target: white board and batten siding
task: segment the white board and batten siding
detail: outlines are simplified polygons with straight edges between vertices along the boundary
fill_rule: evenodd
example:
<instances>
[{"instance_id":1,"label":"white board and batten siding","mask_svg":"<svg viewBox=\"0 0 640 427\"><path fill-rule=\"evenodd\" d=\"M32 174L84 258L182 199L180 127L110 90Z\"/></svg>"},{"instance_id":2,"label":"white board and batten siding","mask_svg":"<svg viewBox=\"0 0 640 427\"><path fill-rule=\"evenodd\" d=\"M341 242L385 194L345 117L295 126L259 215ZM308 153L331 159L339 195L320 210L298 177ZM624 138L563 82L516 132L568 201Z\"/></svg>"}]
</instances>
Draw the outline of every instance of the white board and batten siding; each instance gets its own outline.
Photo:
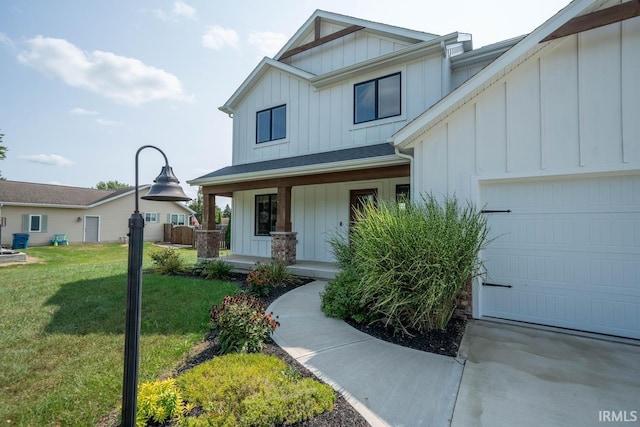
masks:
<instances>
[{"instance_id":1,"label":"white board and batten siding","mask_svg":"<svg viewBox=\"0 0 640 427\"><path fill-rule=\"evenodd\" d=\"M242 164L350 148L383 143L396 132L444 96L443 89L442 55L435 54L420 60L390 67L317 89L304 79L275 68L268 69L251 90L235 108L233 123L233 165ZM401 115L371 122L354 124L354 84L401 72ZM286 138L256 145L256 112L286 104ZM359 50L349 49L350 44L346 42L338 44L327 43L326 50L339 52L345 63L359 62L368 58L355 57ZM384 48L369 49L372 56L384 53ZM323 54L316 54L314 49L312 59L322 58ZM373 44L372 37L368 36L368 43Z\"/></svg>"},{"instance_id":2,"label":"white board and batten siding","mask_svg":"<svg viewBox=\"0 0 640 427\"><path fill-rule=\"evenodd\" d=\"M485 282L512 287L474 286L474 317L488 316L640 339L640 119L640 17L556 40L500 78L476 97L428 132L415 145L415 191L457 195L489 210L508 210L512 212L488 214L494 240L482 254L489 272Z\"/></svg>"},{"instance_id":3,"label":"white board and batten siding","mask_svg":"<svg viewBox=\"0 0 640 427\"><path fill-rule=\"evenodd\" d=\"M292 230L297 233L297 247L296 256L297 260L309 260L327 262L335 262L328 240L336 233L348 231L350 204L350 191L361 189L376 189L380 198L391 200L395 198L396 185L409 184L409 177L400 178L328 184L299 186L292 188ZM243 217L232 220L232 253L267 258L271 256L271 240L269 236L255 236L255 196L265 194L277 194L276 188L234 192L234 211Z\"/></svg>"}]
</instances>

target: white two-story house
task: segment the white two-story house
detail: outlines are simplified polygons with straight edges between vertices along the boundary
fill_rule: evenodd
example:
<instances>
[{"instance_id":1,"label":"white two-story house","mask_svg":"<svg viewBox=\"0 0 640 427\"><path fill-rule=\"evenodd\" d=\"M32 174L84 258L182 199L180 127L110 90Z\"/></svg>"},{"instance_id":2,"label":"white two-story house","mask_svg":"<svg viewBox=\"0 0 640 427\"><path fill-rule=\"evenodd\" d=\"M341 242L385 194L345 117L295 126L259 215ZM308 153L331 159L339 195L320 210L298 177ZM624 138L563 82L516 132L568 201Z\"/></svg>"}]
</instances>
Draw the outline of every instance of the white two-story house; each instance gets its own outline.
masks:
<instances>
[{"instance_id":1,"label":"white two-story house","mask_svg":"<svg viewBox=\"0 0 640 427\"><path fill-rule=\"evenodd\" d=\"M411 175L411 158L397 150L386 140L449 93L452 89L498 56L518 40L511 40L488 48L471 51L471 35L456 32L442 36L400 28L318 10L304 24L274 58L264 58L220 110L233 117L233 165L192 180L189 184L202 186L207 212L214 204L215 196L233 197L232 254L278 258L289 263L297 260L333 261L327 240L333 233L348 230L354 207L367 198L393 199L410 193ZM205 214L205 222L211 222L214 215Z\"/></svg>"},{"instance_id":2,"label":"white two-story house","mask_svg":"<svg viewBox=\"0 0 640 427\"><path fill-rule=\"evenodd\" d=\"M406 194L417 200L420 194L455 195L485 211L494 239L481 254L488 273L472 283L472 317L505 319L640 339L640 0L574 0L528 35L474 50L470 35L459 33L436 36L317 10L274 58L263 60L220 110L233 116L233 165L190 181L203 187L207 212L212 209L215 195L233 196L232 253L291 261L300 260L333 261L327 239L335 232L347 232L354 207L367 198L393 199ZM206 220L208 228L214 228L212 210Z\"/></svg>"}]
</instances>

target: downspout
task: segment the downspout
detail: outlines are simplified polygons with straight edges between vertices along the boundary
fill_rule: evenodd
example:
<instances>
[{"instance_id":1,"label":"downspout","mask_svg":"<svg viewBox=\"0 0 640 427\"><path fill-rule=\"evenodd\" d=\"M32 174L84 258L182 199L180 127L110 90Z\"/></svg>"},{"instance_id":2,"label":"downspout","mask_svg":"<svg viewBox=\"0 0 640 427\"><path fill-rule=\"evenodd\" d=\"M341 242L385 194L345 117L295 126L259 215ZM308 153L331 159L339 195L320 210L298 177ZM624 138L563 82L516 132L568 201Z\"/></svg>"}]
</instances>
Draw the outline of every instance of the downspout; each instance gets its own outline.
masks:
<instances>
[{"instance_id":1,"label":"downspout","mask_svg":"<svg viewBox=\"0 0 640 427\"><path fill-rule=\"evenodd\" d=\"M400 152L399 148L394 145L395 154L410 161L410 199L412 200L416 200L414 196L415 187L414 183L415 179L414 172L414 164L413 160L414 160L413 156L403 153Z\"/></svg>"}]
</instances>

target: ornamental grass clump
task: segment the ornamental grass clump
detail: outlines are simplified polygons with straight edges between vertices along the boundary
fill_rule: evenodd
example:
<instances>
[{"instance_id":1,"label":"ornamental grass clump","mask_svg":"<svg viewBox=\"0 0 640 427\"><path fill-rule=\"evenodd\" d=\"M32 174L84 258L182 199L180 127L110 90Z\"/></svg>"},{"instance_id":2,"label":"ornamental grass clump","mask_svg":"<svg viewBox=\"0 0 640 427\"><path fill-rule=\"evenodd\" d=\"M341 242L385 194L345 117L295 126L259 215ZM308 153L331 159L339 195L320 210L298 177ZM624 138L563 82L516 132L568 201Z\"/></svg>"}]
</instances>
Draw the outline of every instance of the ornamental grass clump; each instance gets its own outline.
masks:
<instances>
[{"instance_id":1,"label":"ornamental grass clump","mask_svg":"<svg viewBox=\"0 0 640 427\"><path fill-rule=\"evenodd\" d=\"M398 331L405 333L416 331L420 333L433 329L444 329L452 317L460 291L469 280L483 273L483 265L477 254L486 245L488 229L485 217L471 205L461 207L455 197L445 198L441 203L432 195L423 196L421 203L401 203L379 201L377 205L367 204L357 215L356 224L349 235L353 265L359 280L356 292L360 303L369 310L372 316Z\"/></svg>"}]
</instances>

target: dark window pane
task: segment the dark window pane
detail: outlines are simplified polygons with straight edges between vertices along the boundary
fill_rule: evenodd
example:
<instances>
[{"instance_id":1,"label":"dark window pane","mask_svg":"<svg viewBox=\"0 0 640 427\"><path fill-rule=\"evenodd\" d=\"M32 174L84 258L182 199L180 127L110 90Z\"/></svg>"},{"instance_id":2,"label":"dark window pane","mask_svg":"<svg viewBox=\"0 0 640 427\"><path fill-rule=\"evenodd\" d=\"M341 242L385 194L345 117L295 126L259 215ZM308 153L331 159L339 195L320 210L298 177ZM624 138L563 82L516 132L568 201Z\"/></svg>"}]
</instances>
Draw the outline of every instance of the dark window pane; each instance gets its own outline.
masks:
<instances>
[{"instance_id":1,"label":"dark window pane","mask_svg":"<svg viewBox=\"0 0 640 427\"><path fill-rule=\"evenodd\" d=\"M272 140L282 139L286 137L286 106L280 106L282 107L277 107L272 110Z\"/></svg>"},{"instance_id":2,"label":"dark window pane","mask_svg":"<svg viewBox=\"0 0 640 427\"><path fill-rule=\"evenodd\" d=\"M271 195L257 195L255 198L256 203L255 234L258 235L266 236L270 235L270 232L276 230L277 211L277 197L276 193Z\"/></svg>"},{"instance_id":3,"label":"dark window pane","mask_svg":"<svg viewBox=\"0 0 640 427\"><path fill-rule=\"evenodd\" d=\"M378 118L382 118L400 115L400 74L397 74L378 80Z\"/></svg>"},{"instance_id":4,"label":"dark window pane","mask_svg":"<svg viewBox=\"0 0 640 427\"><path fill-rule=\"evenodd\" d=\"M375 110L375 81L372 81L355 86L355 123L360 123L376 119Z\"/></svg>"},{"instance_id":5,"label":"dark window pane","mask_svg":"<svg viewBox=\"0 0 640 427\"><path fill-rule=\"evenodd\" d=\"M40 216L31 216L31 217L30 231L40 231Z\"/></svg>"},{"instance_id":6,"label":"dark window pane","mask_svg":"<svg viewBox=\"0 0 640 427\"><path fill-rule=\"evenodd\" d=\"M265 110L257 113L257 143L267 142L271 140L271 110Z\"/></svg>"}]
</instances>

